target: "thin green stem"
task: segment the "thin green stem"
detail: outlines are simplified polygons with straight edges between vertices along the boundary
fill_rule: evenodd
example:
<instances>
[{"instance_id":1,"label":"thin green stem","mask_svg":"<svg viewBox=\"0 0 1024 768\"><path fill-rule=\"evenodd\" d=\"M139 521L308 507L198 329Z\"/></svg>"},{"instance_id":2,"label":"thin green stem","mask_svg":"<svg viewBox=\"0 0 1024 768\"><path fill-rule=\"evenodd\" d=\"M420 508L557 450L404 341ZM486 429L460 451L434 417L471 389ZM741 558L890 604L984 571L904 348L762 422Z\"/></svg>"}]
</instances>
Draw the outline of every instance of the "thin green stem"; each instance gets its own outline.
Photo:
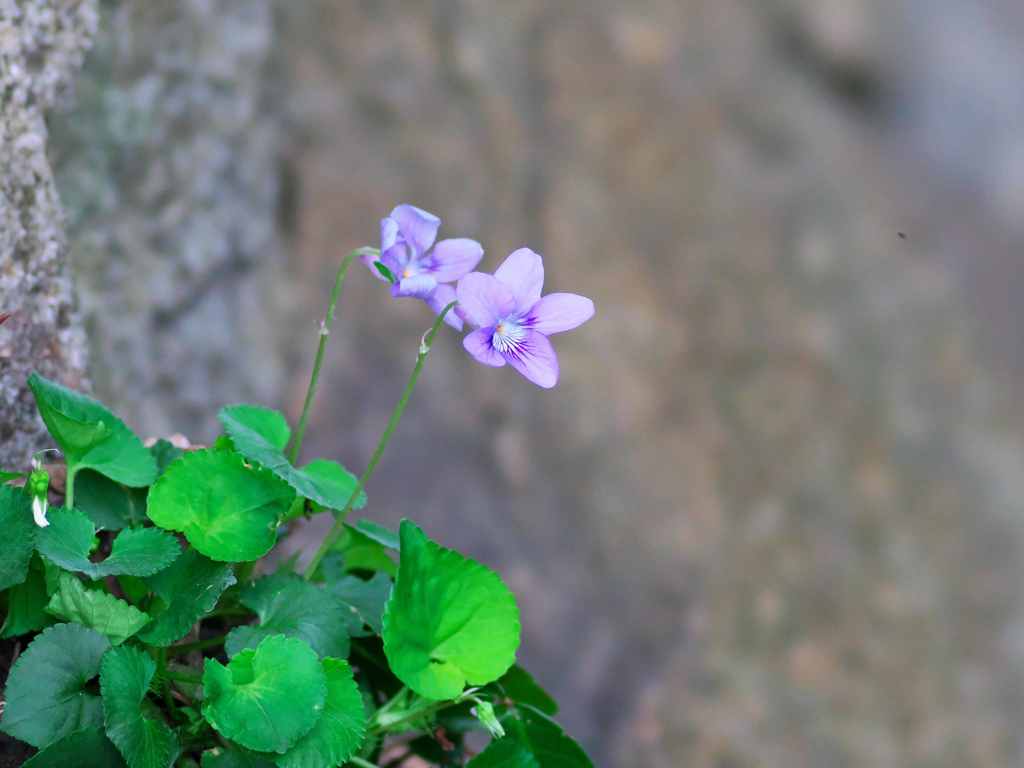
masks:
<instances>
[{"instance_id":1,"label":"thin green stem","mask_svg":"<svg viewBox=\"0 0 1024 768\"><path fill-rule=\"evenodd\" d=\"M175 672L168 669L164 674L167 679L188 684L201 684L203 678L199 675L191 675L181 672Z\"/></svg>"},{"instance_id":2,"label":"thin green stem","mask_svg":"<svg viewBox=\"0 0 1024 768\"><path fill-rule=\"evenodd\" d=\"M376 764L355 756L349 758L348 762L356 766L360 766L360 768L380 768Z\"/></svg>"},{"instance_id":3,"label":"thin green stem","mask_svg":"<svg viewBox=\"0 0 1024 768\"><path fill-rule=\"evenodd\" d=\"M220 636L199 641L194 641L171 646L167 649L162 649L170 652L172 656L180 655L194 651L204 650L208 648L220 646L225 642L226 634Z\"/></svg>"},{"instance_id":4,"label":"thin green stem","mask_svg":"<svg viewBox=\"0 0 1024 768\"><path fill-rule=\"evenodd\" d=\"M381 712L384 708L376 713L369 727L370 734L378 734L385 731L393 731L396 727L422 718L457 704L458 700L453 701L427 701L420 706L404 712L394 717L385 716L381 717Z\"/></svg>"},{"instance_id":5,"label":"thin green stem","mask_svg":"<svg viewBox=\"0 0 1024 768\"><path fill-rule=\"evenodd\" d=\"M346 275L354 258L367 253L375 253L377 249L361 248L353 251L344 257L337 272L326 315L320 326L318 347L301 415L290 451L289 458L293 465L299 457L310 414L316 393L320 374L325 355L328 340L334 319L336 307L340 298Z\"/></svg>"},{"instance_id":6,"label":"thin green stem","mask_svg":"<svg viewBox=\"0 0 1024 768\"><path fill-rule=\"evenodd\" d=\"M67 468L65 484L65 499L64 506L69 509L73 509L74 505L74 484L77 468L73 468L69 466Z\"/></svg>"},{"instance_id":7,"label":"thin green stem","mask_svg":"<svg viewBox=\"0 0 1024 768\"><path fill-rule=\"evenodd\" d=\"M365 470L343 509L338 515L332 527L325 536L306 569L304 575L307 580L311 579L321 561L342 533L345 521L356 500L372 476L403 414L423 368L427 356L448 312L457 304L453 301L441 311L434 323L421 340L416 363L401 398L392 412L389 421Z\"/></svg>"}]
</instances>

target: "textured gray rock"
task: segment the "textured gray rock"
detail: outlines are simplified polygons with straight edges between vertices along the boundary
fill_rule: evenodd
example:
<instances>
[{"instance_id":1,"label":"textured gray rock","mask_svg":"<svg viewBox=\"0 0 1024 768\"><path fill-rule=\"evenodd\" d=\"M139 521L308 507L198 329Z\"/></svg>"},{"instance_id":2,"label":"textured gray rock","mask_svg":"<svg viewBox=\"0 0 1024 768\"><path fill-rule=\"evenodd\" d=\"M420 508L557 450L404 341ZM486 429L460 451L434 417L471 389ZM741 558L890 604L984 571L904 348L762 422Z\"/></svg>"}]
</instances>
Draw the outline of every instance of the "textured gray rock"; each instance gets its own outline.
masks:
<instances>
[{"instance_id":1,"label":"textured gray rock","mask_svg":"<svg viewBox=\"0 0 1024 768\"><path fill-rule=\"evenodd\" d=\"M93 354L92 369L96 392L145 434L185 433L200 439L213 431L217 404L238 400L275 401L282 389L280 327L286 323L278 218L281 115L273 94L274 19L270 0L146 2L106 3L97 45L79 85L78 107L54 128L58 182L69 213L72 253Z\"/></svg>"},{"instance_id":2,"label":"textured gray rock","mask_svg":"<svg viewBox=\"0 0 1024 768\"><path fill-rule=\"evenodd\" d=\"M0 311L13 314L0 328L0 466L24 466L32 452L48 443L24 383L32 369L76 387L85 387L86 351L85 339L72 291L63 214L46 152L49 137L45 115L63 99L93 40L97 24L96 0L69 3L58 0L0 0Z\"/></svg>"}]
</instances>

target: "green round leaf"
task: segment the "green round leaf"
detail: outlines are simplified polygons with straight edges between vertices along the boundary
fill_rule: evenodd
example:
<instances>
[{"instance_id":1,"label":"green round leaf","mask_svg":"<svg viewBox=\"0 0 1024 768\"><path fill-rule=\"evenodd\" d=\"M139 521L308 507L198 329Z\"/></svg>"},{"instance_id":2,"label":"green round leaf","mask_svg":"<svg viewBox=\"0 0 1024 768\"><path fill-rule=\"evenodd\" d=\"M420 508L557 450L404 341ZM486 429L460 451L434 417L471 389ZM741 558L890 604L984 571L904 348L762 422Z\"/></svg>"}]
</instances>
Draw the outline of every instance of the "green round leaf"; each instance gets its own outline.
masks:
<instances>
[{"instance_id":1,"label":"green round leaf","mask_svg":"<svg viewBox=\"0 0 1024 768\"><path fill-rule=\"evenodd\" d=\"M113 648L103 657L100 669L100 683L106 733L121 753L130 768L170 768L179 753L178 739L163 720L148 713L142 706L157 666L150 656L134 647Z\"/></svg>"},{"instance_id":2,"label":"green round leaf","mask_svg":"<svg viewBox=\"0 0 1024 768\"><path fill-rule=\"evenodd\" d=\"M519 614L514 597L495 572L452 550L445 549L430 540L410 521L404 520L400 526L401 552L398 575L384 614L382 634L386 656L394 674L411 689L425 698L443 700L457 698L466 684L483 685L500 678L514 662L520 636Z\"/></svg>"},{"instance_id":3,"label":"green round leaf","mask_svg":"<svg viewBox=\"0 0 1024 768\"><path fill-rule=\"evenodd\" d=\"M101 657L110 647L109 641L96 631L74 624L58 624L40 633L11 668L5 691L6 706L0 726L0 730L32 745L41 748L80 729L103 725L100 698L85 690L85 685L98 674Z\"/></svg>"},{"instance_id":4,"label":"green round leaf","mask_svg":"<svg viewBox=\"0 0 1024 768\"><path fill-rule=\"evenodd\" d=\"M171 566L147 580L148 587L160 598L148 608L153 619L139 634L139 639L151 645L168 646L185 636L197 620L213 610L222 593L236 581L232 568L229 564L215 563L192 549L188 549Z\"/></svg>"},{"instance_id":5,"label":"green round leaf","mask_svg":"<svg viewBox=\"0 0 1024 768\"><path fill-rule=\"evenodd\" d=\"M219 733L245 747L258 751L284 753L313 728L323 711L327 690L325 674L315 652L303 641L278 635L264 639L255 650L247 649L236 655L226 667L213 659L206 659L203 678L203 715Z\"/></svg>"},{"instance_id":6,"label":"green round leaf","mask_svg":"<svg viewBox=\"0 0 1024 768\"><path fill-rule=\"evenodd\" d=\"M494 741L481 753L468 763L467 768L593 768L593 764L583 749L555 722L539 711L527 705L520 705L515 708L512 716L503 719L502 723L508 733L506 737Z\"/></svg>"},{"instance_id":7,"label":"green round leaf","mask_svg":"<svg viewBox=\"0 0 1024 768\"><path fill-rule=\"evenodd\" d=\"M48 516L50 526L38 530L36 545L40 553L56 564L66 569L81 572L93 579L99 579L109 575L149 576L166 567L180 555L181 547L174 536L153 528L126 529L120 532L114 540L110 555L102 562L93 562L89 559L96 542L96 531L92 521L78 509L52 508Z\"/></svg>"},{"instance_id":8,"label":"green round leaf","mask_svg":"<svg viewBox=\"0 0 1024 768\"><path fill-rule=\"evenodd\" d=\"M100 590L88 589L79 579L68 573L61 573L59 590L50 598L46 611L60 619L94 629L107 637L114 646L119 645L140 630L149 620L149 616L128 603Z\"/></svg>"},{"instance_id":9,"label":"green round leaf","mask_svg":"<svg viewBox=\"0 0 1024 768\"><path fill-rule=\"evenodd\" d=\"M90 468L124 485L135 487L147 486L155 479L157 471L156 464L151 454L125 424L101 404L94 400L34 373L29 377L28 384L35 397L39 412L51 435L61 449L70 470Z\"/></svg>"},{"instance_id":10,"label":"green round leaf","mask_svg":"<svg viewBox=\"0 0 1024 768\"><path fill-rule=\"evenodd\" d=\"M208 449L186 453L171 464L149 491L147 514L161 528L183 532L191 545L207 557L224 562L253 561L265 555L274 545L278 520L286 513L295 493L273 474L248 465L240 455L225 450Z\"/></svg>"},{"instance_id":11,"label":"green round leaf","mask_svg":"<svg viewBox=\"0 0 1024 768\"><path fill-rule=\"evenodd\" d=\"M290 435L286 420L279 412L258 406L242 404L223 408L218 416L237 451L244 456L271 471L287 483L300 495L330 509L342 510L358 486L357 477L337 463L327 460L316 460L298 470L288 461L283 452ZM353 508L362 508L366 502L365 492L360 491Z\"/></svg>"},{"instance_id":12,"label":"green round leaf","mask_svg":"<svg viewBox=\"0 0 1024 768\"><path fill-rule=\"evenodd\" d=\"M225 647L230 657L242 650L256 647L263 638L273 635L282 635L304 639L320 656L347 656L349 647L348 631L350 612L347 606L335 600L322 588L290 573L278 573L263 578L245 587L239 596L242 604L254 611L259 619L259 626L239 626L228 634Z\"/></svg>"},{"instance_id":13,"label":"green round leaf","mask_svg":"<svg viewBox=\"0 0 1024 768\"><path fill-rule=\"evenodd\" d=\"M0 591L21 583L27 578L30 559L34 549L37 529L32 516L30 497L20 488L0 485L0 528L3 532L5 546L0 549Z\"/></svg>"},{"instance_id":14,"label":"green round leaf","mask_svg":"<svg viewBox=\"0 0 1024 768\"><path fill-rule=\"evenodd\" d=\"M71 766L78 768L123 768L125 764L120 754L100 728L89 728L76 731L50 745L25 762L21 768L67 768Z\"/></svg>"},{"instance_id":15,"label":"green round leaf","mask_svg":"<svg viewBox=\"0 0 1024 768\"><path fill-rule=\"evenodd\" d=\"M355 754L365 738L366 720L362 696L347 661L327 657L322 663L327 683L327 697L323 713L310 732L303 737L290 749L275 761L280 768L322 768L326 766L338 766Z\"/></svg>"}]
</instances>

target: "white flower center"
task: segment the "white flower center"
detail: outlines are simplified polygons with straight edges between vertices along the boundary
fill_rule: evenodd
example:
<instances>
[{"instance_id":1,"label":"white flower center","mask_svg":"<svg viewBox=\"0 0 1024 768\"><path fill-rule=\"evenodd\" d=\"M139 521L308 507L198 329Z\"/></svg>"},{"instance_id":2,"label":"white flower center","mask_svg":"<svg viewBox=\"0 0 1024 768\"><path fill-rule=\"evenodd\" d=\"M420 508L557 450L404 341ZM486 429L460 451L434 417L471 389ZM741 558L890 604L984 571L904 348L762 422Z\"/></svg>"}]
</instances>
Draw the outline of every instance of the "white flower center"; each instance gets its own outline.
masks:
<instances>
[{"instance_id":1,"label":"white flower center","mask_svg":"<svg viewBox=\"0 0 1024 768\"><path fill-rule=\"evenodd\" d=\"M526 329L516 321L511 319L503 319L496 324L492 338L492 345L498 352L503 353L513 351L526 336Z\"/></svg>"}]
</instances>

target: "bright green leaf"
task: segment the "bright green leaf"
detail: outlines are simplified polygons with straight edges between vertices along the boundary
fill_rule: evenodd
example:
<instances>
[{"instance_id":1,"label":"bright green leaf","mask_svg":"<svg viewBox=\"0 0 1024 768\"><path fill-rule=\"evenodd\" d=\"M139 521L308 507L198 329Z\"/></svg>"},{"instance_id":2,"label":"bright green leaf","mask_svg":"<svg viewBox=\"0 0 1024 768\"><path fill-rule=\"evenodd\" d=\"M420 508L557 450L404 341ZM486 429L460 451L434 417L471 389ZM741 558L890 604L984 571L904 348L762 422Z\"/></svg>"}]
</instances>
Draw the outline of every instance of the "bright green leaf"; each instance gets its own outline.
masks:
<instances>
[{"instance_id":1,"label":"bright green leaf","mask_svg":"<svg viewBox=\"0 0 1024 768\"><path fill-rule=\"evenodd\" d=\"M330 509L341 510L358 486L357 477L336 462L321 459L312 462L301 469L295 468L284 455L283 451L290 434L283 416L276 411L252 405L237 405L224 408L219 412L219 418L237 451L248 459L268 469L287 483L300 495ZM365 492L360 493L353 508L360 508L366 504Z\"/></svg>"},{"instance_id":2,"label":"bright green leaf","mask_svg":"<svg viewBox=\"0 0 1024 768\"><path fill-rule=\"evenodd\" d=\"M3 532L5 546L0 549L0 590L22 583L27 578L29 564L35 545L37 528L33 520L30 497L21 489L0 484L0 528Z\"/></svg>"},{"instance_id":3,"label":"bright green leaf","mask_svg":"<svg viewBox=\"0 0 1024 768\"><path fill-rule=\"evenodd\" d=\"M150 519L162 528L183 532L193 547L206 556L218 561L239 562L257 560L274 546L278 521L287 511L295 495L289 486L270 473L247 465L241 455L221 450L207 449L185 453L173 463L150 489L147 510Z\"/></svg>"},{"instance_id":4,"label":"bright green leaf","mask_svg":"<svg viewBox=\"0 0 1024 768\"><path fill-rule=\"evenodd\" d=\"M339 659L324 658L322 664L327 683L327 695L323 713L312 729L282 756L275 760L279 768L322 768L326 766L338 766L356 753L365 738L366 720L362 696L347 662Z\"/></svg>"},{"instance_id":5,"label":"bright green leaf","mask_svg":"<svg viewBox=\"0 0 1024 768\"><path fill-rule=\"evenodd\" d=\"M78 571L95 580L110 575L149 576L165 568L179 556L181 548L175 536L153 528L126 529L120 532L114 540L110 555L102 562L93 562L88 558L96 543L96 532L92 521L78 509L52 508L48 517L51 525L38 531L36 544L40 553L56 564L68 570Z\"/></svg>"},{"instance_id":6,"label":"bright green leaf","mask_svg":"<svg viewBox=\"0 0 1024 768\"><path fill-rule=\"evenodd\" d=\"M548 716L555 716L558 712L558 704L550 694L539 685L529 672L519 665L515 665L491 686L504 698L508 698L515 702L530 705Z\"/></svg>"},{"instance_id":7,"label":"bright green leaf","mask_svg":"<svg viewBox=\"0 0 1024 768\"><path fill-rule=\"evenodd\" d=\"M130 768L170 768L180 751L177 738L164 721L143 705L156 669L155 663L150 656L134 647L113 648L103 657L100 670L100 683L106 733L124 757Z\"/></svg>"},{"instance_id":8,"label":"bright green leaf","mask_svg":"<svg viewBox=\"0 0 1024 768\"><path fill-rule=\"evenodd\" d=\"M26 473L22 472L14 472L4 471L0 470L0 484L5 484L11 481L17 479L24 477Z\"/></svg>"},{"instance_id":9,"label":"bright green leaf","mask_svg":"<svg viewBox=\"0 0 1024 768\"><path fill-rule=\"evenodd\" d=\"M156 464L151 454L125 424L100 403L34 373L29 377L28 384L34 395L41 416L55 442L60 446L70 471L90 468L124 485L142 487L151 484L156 476Z\"/></svg>"},{"instance_id":10,"label":"bright green leaf","mask_svg":"<svg viewBox=\"0 0 1024 768\"><path fill-rule=\"evenodd\" d=\"M149 586L159 599L147 609L154 619L139 633L138 639L155 646L168 646L185 636L196 621L214 609L222 593L236 581L232 568L229 564L215 563L192 549L188 549L171 566L147 580Z\"/></svg>"},{"instance_id":11,"label":"bright green leaf","mask_svg":"<svg viewBox=\"0 0 1024 768\"><path fill-rule=\"evenodd\" d=\"M7 616L0 632L0 638L8 638L42 629L54 623L54 619L45 610L49 599L44 572L44 565L37 555L31 562L29 569L28 576L23 583L16 585L8 590Z\"/></svg>"},{"instance_id":12,"label":"bright green leaf","mask_svg":"<svg viewBox=\"0 0 1024 768\"><path fill-rule=\"evenodd\" d=\"M353 575L346 575L328 582L327 590L356 616L354 631L350 630L351 636L363 636L368 633L362 630L363 625L369 626L376 635L382 631L382 617L392 586L392 580L385 574L376 572L370 580L365 580Z\"/></svg>"},{"instance_id":13,"label":"bright green leaf","mask_svg":"<svg viewBox=\"0 0 1024 768\"><path fill-rule=\"evenodd\" d=\"M384 614L382 634L386 656L395 675L412 690L426 698L442 700L457 698L466 684L483 685L500 678L514 662L520 635L519 615L514 597L495 572L472 560L430 541L416 525L405 519L400 527L401 553L398 575Z\"/></svg>"},{"instance_id":14,"label":"bright green leaf","mask_svg":"<svg viewBox=\"0 0 1024 768\"><path fill-rule=\"evenodd\" d=\"M6 706L0 726L0 730L32 745L41 748L77 730L103 725L100 698L84 688L99 672L101 656L111 647L109 641L96 631L74 624L59 624L45 630L37 636L11 668L5 689Z\"/></svg>"},{"instance_id":15,"label":"bright green leaf","mask_svg":"<svg viewBox=\"0 0 1024 768\"><path fill-rule=\"evenodd\" d=\"M467 768L593 768L593 764L582 748L566 734L558 724L542 713L527 705L515 707L513 716L502 720L508 735L504 738L495 741L468 764Z\"/></svg>"},{"instance_id":16,"label":"bright green leaf","mask_svg":"<svg viewBox=\"0 0 1024 768\"><path fill-rule=\"evenodd\" d=\"M88 589L77 577L63 572L60 581L60 588L51 598L46 610L57 618L85 626L104 634L115 647L135 634L149 621L149 616L128 603L100 590Z\"/></svg>"},{"instance_id":17,"label":"bright green leaf","mask_svg":"<svg viewBox=\"0 0 1024 768\"><path fill-rule=\"evenodd\" d=\"M58 740L39 752L23 764L22 768L82 768L123 768L125 764L120 754L100 728L94 727L76 731Z\"/></svg>"},{"instance_id":18,"label":"bright green leaf","mask_svg":"<svg viewBox=\"0 0 1024 768\"><path fill-rule=\"evenodd\" d=\"M146 492L142 489L125 487L92 470L78 472L75 482L75 507L86 514L98 528L106 530L118 530L128 527L141 525L145 520Z\"/></svg>"},{"instance_id":19,"label":"bright green leaf","mask_svg":"<svg viewBox=\"0 0 1024 768\"><path fill-rule=\"evenodd\" d=\"M323 712L327 691L326 678L316 653L302 640L277 635L264 639L257 648L242 651L233 658L226 667L214 659L206 659L203 677L204 698L202 711L208 722L221 734L247 748L259 751L284 753L301 738L311 731Z\"/></svg>"},{"instance_id":20,"label":"bright green leaf","mask_svg":"<svg viewBox=\"0 0 1024 768\"><path fill-rule=\"evenodd\" d=\"M256 647L264 638L273 635L282 635L304 639L320 656L347 657L349 645L348 622L350 611L346 606L335 600L322 587L308 582L296 575L284 572L262 578L242 589L240 596L241 603L255 612L259 621L258 626L238 626L229 633L225 646L229 656L234 656L243 649Z\"/></svg>"}]
</instances>

